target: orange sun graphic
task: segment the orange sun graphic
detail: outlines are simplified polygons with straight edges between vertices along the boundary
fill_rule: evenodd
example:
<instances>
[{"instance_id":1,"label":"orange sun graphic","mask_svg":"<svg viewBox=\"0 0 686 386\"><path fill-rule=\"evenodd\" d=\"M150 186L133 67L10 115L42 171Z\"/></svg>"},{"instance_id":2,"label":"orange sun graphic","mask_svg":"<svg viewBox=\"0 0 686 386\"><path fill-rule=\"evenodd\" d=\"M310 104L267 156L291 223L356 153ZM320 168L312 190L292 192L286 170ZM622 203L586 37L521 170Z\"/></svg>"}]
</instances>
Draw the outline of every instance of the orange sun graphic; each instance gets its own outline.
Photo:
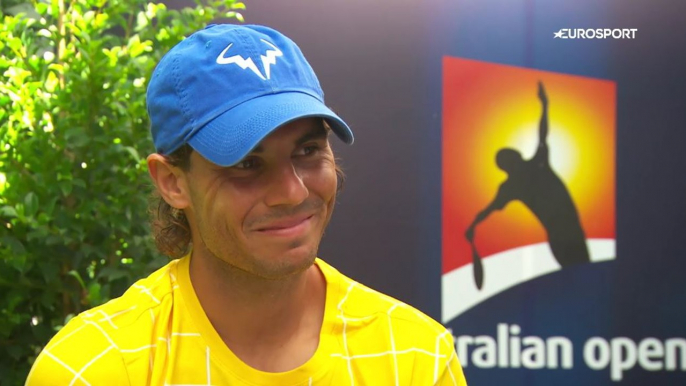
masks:
<instances>
[{"instance_id":1,"label":"orange sun graphic","mask_svg":"<svg viewBox=\"0 0 686 386\"><path fill-rule=\"evenodd\" d=\"M499 187L507 178L507 174L497 167L494 157L501 148L517 149L525 160L531 159L537 149L539 122L542 110L537 94L539 81L544 84L549 100L549 129L548 140L550 165L564 183L571 195L587 238L615 238L615 82L448 57L443 58L443 146L442 150L443 182L442 194L443 212L443 274L472 262L470 245L464 234L477 214L492 201ZM501 211L495 212L479 225L475 241L482 257L517 247L547 241L546 233L539 221L522 202L513 201Z\"/></svg>"}]
</instances>

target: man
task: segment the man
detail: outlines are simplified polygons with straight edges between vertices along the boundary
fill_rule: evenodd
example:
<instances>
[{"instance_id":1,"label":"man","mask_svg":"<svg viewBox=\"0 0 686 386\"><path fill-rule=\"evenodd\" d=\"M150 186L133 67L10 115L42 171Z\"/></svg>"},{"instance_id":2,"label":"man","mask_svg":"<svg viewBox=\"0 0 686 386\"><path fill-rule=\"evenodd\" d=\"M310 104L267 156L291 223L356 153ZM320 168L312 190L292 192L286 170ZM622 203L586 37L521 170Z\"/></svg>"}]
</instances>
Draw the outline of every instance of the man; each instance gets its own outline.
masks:
<instances>
[{"instance_id":1,"label":"man","mask_svg":"<svg viewBox=\"0 0 686 386\"><path fill-rule=\"evenodd\" d=\"M548 99L543 83L538 84L538 96L542 106L542 113L539 125L539 142L537 150L532 159L525 161L517 150L506 148L499 151L496 157L497 166L508 174L507 180L500 185L496 197L485 209L478 213L466 232L466 237L472 244L476 225L485 220L493 211L502 209L511 201L518 200L528 207L540 221L547 233L551 250L556 260L562 268L590 261L589 254L583 229L575 206L571 196L564 183L551 167L549 160L549 150L547 142L548 130Z\"/></svg>"},{"instance_id":2,"label":"man","mask_svg":"<svg viewBox=\"0 0 686 386\"><path fill-rule=\"evenodd\" d=\"M147 157L150 174L162 199L155 228L158 245L171 256L184 255L131 287L122 297L75 317L53 338L36 361L26 384L157 385L177 384L256 385L466 385L449 331L413 308L352 281L315 256L326 225L331 217L339 182L337 165L328 140L330 131L348 144L354 140L348 125L325 106L317 78L295 43L276 31L262 26L213 25L192 35L171 50L158 65L150 81L147 95L156 153Z\"/></svg>"}]
</instances>

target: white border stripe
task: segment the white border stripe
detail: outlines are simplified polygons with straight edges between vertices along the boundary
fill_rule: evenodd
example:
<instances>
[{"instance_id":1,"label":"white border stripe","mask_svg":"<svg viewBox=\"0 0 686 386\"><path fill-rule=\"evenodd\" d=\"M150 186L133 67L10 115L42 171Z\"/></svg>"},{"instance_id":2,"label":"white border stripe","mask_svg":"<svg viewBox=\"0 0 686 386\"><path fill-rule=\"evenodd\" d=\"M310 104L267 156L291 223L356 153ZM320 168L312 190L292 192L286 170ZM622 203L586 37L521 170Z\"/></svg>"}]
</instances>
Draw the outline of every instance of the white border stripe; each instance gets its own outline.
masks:
<instances>
[{"instance_id":1,"label":"white border stripe","mask_svg":"<svg viewBox=\"0 0 686 386\"><path fill-rule=\"evenodd\" d=\"M547 242L515 248L482 258L484 273L484 284L481 290L477 289L474 282L472 264L468 264L442 275L442 322L446 324L471 308L497 294L517 285L535 278L561 270L560 266L554 258ZM591 262L614 260L616 255L615 239L587 239Z\"/></svg>"}]
</instances>

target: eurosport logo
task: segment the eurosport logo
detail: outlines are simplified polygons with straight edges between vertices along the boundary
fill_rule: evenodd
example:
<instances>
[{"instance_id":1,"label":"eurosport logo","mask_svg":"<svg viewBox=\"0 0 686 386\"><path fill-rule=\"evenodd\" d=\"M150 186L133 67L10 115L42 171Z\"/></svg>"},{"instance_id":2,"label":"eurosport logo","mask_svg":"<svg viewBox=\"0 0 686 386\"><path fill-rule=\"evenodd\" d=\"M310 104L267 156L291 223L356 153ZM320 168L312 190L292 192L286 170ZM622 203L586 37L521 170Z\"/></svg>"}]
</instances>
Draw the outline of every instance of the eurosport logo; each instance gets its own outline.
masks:
<instances>
[{"instance_id":1,"label":"eurosport logo","mask_svg":"<svg viewBox=\"0 0 686 386\"><path fill-rule=\"evenodd\" d=\"M615 259L615 105L616 85L610 81L449 57L443 58L442 198L442 322L447 323L484 301L522 283L576 265Z\"/></svg>"},{"instance_id":2,"label":"eurosport logo","mask_svg":"<svg viewBox=\"0 0 686 386\"><path fill-rule=\"evenodd\" d=\"M577 28L573 29L565 28L554 33L554 38L565 39L636 39L637 28L625 29L627 28L617 29L600 28L594 29L583 29Z\"/></svg>"}]
</instances>

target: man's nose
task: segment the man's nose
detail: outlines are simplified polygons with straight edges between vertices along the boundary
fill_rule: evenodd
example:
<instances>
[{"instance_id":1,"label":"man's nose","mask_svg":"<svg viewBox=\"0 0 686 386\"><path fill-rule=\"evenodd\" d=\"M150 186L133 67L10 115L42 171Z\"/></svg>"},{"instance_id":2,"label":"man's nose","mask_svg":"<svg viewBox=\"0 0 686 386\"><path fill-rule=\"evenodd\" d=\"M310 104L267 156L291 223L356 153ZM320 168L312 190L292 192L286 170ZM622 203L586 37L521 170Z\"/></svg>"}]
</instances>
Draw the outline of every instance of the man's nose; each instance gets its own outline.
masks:
<instances>
[{"instance_id":1,"label":"man's nose","mask_svg":"<svg viewBox=\"0 0 686 386\"><path fill-rule=\"evenodd\" d=\"M309 195L309 191L305 185L301 175L292 163L285 163L272 171L270 178L272 180L269 187L266 198L266 203L268 206L289 205L297 205L303 202Z\"/></svg>"}]
</instances>

